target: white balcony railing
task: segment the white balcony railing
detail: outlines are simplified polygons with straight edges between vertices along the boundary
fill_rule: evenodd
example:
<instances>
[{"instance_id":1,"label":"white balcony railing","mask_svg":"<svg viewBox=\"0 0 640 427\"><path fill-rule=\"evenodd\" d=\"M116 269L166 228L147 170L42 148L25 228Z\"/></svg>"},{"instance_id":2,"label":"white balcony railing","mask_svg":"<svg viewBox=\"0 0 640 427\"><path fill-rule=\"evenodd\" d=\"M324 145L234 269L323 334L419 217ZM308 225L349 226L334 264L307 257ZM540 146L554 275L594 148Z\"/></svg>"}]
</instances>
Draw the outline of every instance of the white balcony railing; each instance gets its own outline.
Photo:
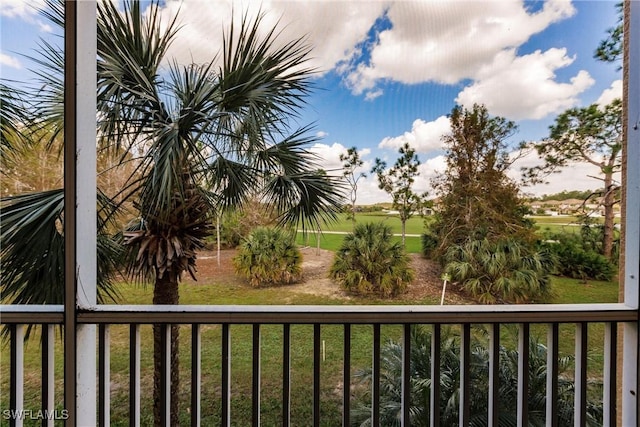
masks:
<instances>
[{"instance_id":1,"label":"white balcony railing","mask_svg":"<svg viewBox=\"0 0 640 427\"><path fill-rule=\"evenodd\" d=\"M401 325L403 354L401 395L398 415L401 425L410 425L412 395L409 381L412 372L410 331L413 325L428 325L432 328L431 377L430 426L440 426L440 369L441 325L457 325L460 335L459 426L470 425L471 416L488 419L488 425L498 425L501 398L498 373L501 325L518 324L518 377L517 418L520 426L529 425L529 338L532 327L547 329L546 402L546 425L558 425L559 414L557 405L560 326L575 325L573 385L574 393L573 417L576 426L587 426L588 352L603 353L601 366L589 365L589 370L602 374L603 394L595 399L602 402L603 413L599 425L616 425L618 403L617 348L617 330L638 323L638 311L621 304L592 304L585 305L460 306L121 306L101 306L96 310L78 312L78 324L98 326L97 338L92 347L94 359L92 376L98 378L95 395L99 425L111 425L112 374L122 378L128 376L129 425L141 425L141 400L149 398L149 389L141 388L141 325L162 324L169 342L171 324L179 324L191 332L191 343L183 341L183 348L190 348L190 406L181 408L195 426L200 425L202 405L212 406L211 401L203 402L201 396L202 372L202 328L206 325L220 325L221 337L216 353L222 369L214 389L219 390L219 413L212 416L223 425L230 425L236 415L231 405L234 379L231 373L231 332L234 325L252 325L252 382L251 391L252 425L260 425L262 417L261 404L261 326L266 325L282 325L282 353L280 371L282 375L282 399L280 408L282 425L290 425L292 391L290 374L292 367L290 331L292 325L313 325L313 350L312 377L313 400L308 425L349 425L352 401L351 326L366 325L371 327L372 380L371 385L371 421L374 426L381 425L381 325ZM10 412L13 425L21 425L20 421L38 412L61 418L66 403L54 398L52 385L61 380L55 377L52 358L54 353L53 325L63 325L63 306L42 307L2 306L2 323L10 326L11 336ZM323 417L321 410L321 389L323 378L336 378L336 373L321 372L320 345L323 326L341 325L344 339L341 372L337 373L342 379L341 417L335 420L335 414ZM491 354L486 377L479 382L487 385L488 409L486 414L471 414L470 384L479 378L472 378L470 369L471 329L473 325L482 325L490 332L486 350ZM41 386L40 407L36 409L24 407L24 376L34 377L33 371L26 374L23 363L25 326L42 324L42 368L39 374ZM129 324L128 372L111 372L110 326ZM164 375L164 397L161 401L164 425L169 425L170 377L170 346L166 346ZM589 325L604 324L605 333L599 349L587 346ZM621 407L626 423L637 417L637 399L630 408Z\"/></svg>"}]
</instances>

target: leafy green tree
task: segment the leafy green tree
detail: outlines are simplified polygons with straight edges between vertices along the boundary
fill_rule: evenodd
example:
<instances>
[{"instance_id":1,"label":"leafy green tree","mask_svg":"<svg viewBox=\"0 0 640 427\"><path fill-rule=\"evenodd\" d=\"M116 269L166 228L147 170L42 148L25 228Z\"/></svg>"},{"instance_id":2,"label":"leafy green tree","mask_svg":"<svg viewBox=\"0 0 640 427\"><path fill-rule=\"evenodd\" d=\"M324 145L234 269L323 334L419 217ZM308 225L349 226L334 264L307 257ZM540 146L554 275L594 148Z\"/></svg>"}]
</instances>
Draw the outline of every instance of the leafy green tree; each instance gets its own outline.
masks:
<instances>
[{"instance_id":1,"label":"leafy green tree","mask_svg":"<svg viewBox=\"0 0 640 427\"><path fill-rule=\"evenodd\" d=\"M506 139L513 135L517 129L514 123L501 117L490 117L486 107L476 104L470 110L457 105L450 114L451 132L442 138L446 148L446 156L447 168L443 175L433 183L440 198L440 204L432 231L438 243L435 253L440 257L452 246L464 244L467 240L483 240L498 241L508 236L514 239L528 242L534 240L533 223L524 216L528 211L523 199L519 198L519 187L505 174L513 162L509 155Z\"/></svg>"},{"instance_id":2,"label":"leafy green tree","mask_svg":"<svg viewBox=\"0 0 640 427\"><path fill-rule=\"evenodd\" d=\"M248 279L253 287L290 284L298 281L301 276L302 255L295 242L295 233L278 228L270 227L257 227L249 235L241 244L237 255L233 260L236 272Z\"/></svg>"},{"instance_id":3,"label":"leafy green tree","mask_svg":"<svg viewBox=\"0 0 640 427\"><path fill-rule=\"evenodd\" d=\"M544 161L543 165L528 169L527 174L534 182L564 166L574 162L582 162L592 164L599 169L602 188L593 195L604 209L603 253L607 258L611 259L615 236L614 229L614 205L619 202L617 197L620 187L614 179L615 174L621 170L622 145L622 101L618 99L603 107L596 104L586 107L569 109L557 117L554 124L550 128L550 136L534 146L538 154Z\"/></svg>"},{"instance_id":4,"label":"leafy green tree","mask_svg":"<svg viewBox=\"0 0 640 427\"><path fill-rule=\"evenodd\" d=\"M427 202L427 193L418 194L414 192L412 188L416 178L419 174L418 168L421 164L414 150L407 142L399 150L400 157L396 161L393 167L387 170L387 163L376 157L374 168L370 171L376 174L380 188L392 196L392 204L393 208L399 211L399 216L402 226L402 245L405 246L406 222L417 212L422 212Z\"/></svg>"},{"instance_id":5,"label":"leafy green tree","mask_svg":"<svg viewBox=\"0 0 640 427\"><path fill-rule=\"evenodd\" d=\"M379 222L375 223L357 224L353 232L346 235L342 245L335 255L329 274L347 291L363 295L374 294L386 297L394 296L405 290L407 285L413 280L413 271L409 266L410 261L401 244L392 240L393 235L391 229L388 225Z\"/></svg>"},{"instance_id":6,"label":"leafy green tree","mask_svg":"<svg viewBox=\"0 0 640 427\"><path fill-rule=\"evenodd\" d=\"M361 167L364 163L360 157L356 147L350 147L346 153L342 153L339 158L343 163L342 170L343 168L342 176L347 182L350 188L350 199L351 207L349 216L353 223L354 228L355 226L356 220L355 216L358 185L359 180L367 175L363 172L356 173L356 170Z\"/></svg>"},{"instance_id":7,"label":"leafy green tree","mask_svg":"<svg viewBox=\"0 0 640 427\"><path fill-rule=\"evenodd\" d=\"M411 397L410 402L410 426L429 427L431 380L431 343L432 335L426 327L414 326L411 331L410 374ZM449 328L443 328L440 345L441 355L440 391L440 424L444 426L459 425L460 338ZM381 348L380 424L389 427L400 426L403 361L403 347L401 342L391 340ZM488 401L489 391L488 382L489 352L482 331L472 334L470 369L470 426L486 426L488 421ZM498 371L500 392L498 426L511 427L517 424L518 351L500 345ZM545 426L546 400L547 348L532 338L530 342L529 365L529 404L528 409L530 426ZM563 357L559 359L558 394L558 425L567 426L574 424L574 387L571 369L572 357ZM351 413L352 425L364 426L371 425L370 387L373 373L370 368L356 372L355 376L365 387L360 388L365 392L357 396ZM589 399L587 403L587 426L601 425L603 411L601 402ZM596 393L601 385L593 379L589 384L590 392Z\"/></svg>"},{"instance_id":8,"label":"leafy green tree","mask_svg":"<svg viewBox=\"0 0 640 427\"><path fill-rule=\"evenodd\" d=\"M509 302L521 303L528 302L543 302L550 296L550 276L555 266L554 259L549 251L543 250L537 251L519 241L509 240L493 243L484 239L468 241L464 244L451 246L445 255L445 273L449 275L453 282L458 282L464 291L479 299L482 303Z\"/></svg>"},{"instance_id":9,"label":"leafy green tree","mask_svg":"<svg viewBox=\"0 0 640 427\"><path fill-rule=\"evenodd\" d=\"M175 304L179 303L178 284L183 273L194 275L197 251L211 232L210 219L217 209L238 206L257 195L279 215L279 221L317 229L324 215L336 216L341 198L339 182L317 173L313 158L305 148L315 138L306 136L308 127L297 128L292 120L304 103L309 90L311 71L305 65L310 50L301 39L281 43L274 28L261 38L261 17L252 20L245 15L240 26L230 25L221 50L221 62L182 65L170 62L166 55L179 30L176 19L161 23L159 2L151 1L145 11L139 1L124 1L122 14L113 1L98 2L98 148L115 152L139 153L135 169L117 196L103 205L110 209L132 200L135 218L124 232L124 242L130 253L128 271L154 283L154 304ZM39 271L52 278L61 277L62 263L44 268L39 265L56 256L63 247L53 245L49 234L34 234L37 224L53 230L63 221L61 191L2 201L3 296L16 303L32 302L30 294L42 293L38 277L23 275L20 271ZM62 82L59 63L64 54L51 44L43 44L43 54L38 63L51 68L41 73L44 90L34 111L38 123L49 122L61 129ZM171 425L178 424L178 328L172 327L172 381ZM154 379L155 425L160 422L160 329L154 327ZM26 245L9 245L27 231L48 256L33 260ZM63 2L51 2L44 14L56 24L64 25ZM51 281L52 293L61 297L62 282ZM5 230L5 219L10 217L16 226ZM19 261L29 259L36 264L27 265ZM105 221L99 220L100 231L104 231ZM165 72L160 65L171 63ZM10 292L17 286L23 293ZM10 258L16 262L10 264L3 262ZM111 218L109 210L100 211ZM42 302L61 303L50 299Z\"/></svg>"}]
</instances>

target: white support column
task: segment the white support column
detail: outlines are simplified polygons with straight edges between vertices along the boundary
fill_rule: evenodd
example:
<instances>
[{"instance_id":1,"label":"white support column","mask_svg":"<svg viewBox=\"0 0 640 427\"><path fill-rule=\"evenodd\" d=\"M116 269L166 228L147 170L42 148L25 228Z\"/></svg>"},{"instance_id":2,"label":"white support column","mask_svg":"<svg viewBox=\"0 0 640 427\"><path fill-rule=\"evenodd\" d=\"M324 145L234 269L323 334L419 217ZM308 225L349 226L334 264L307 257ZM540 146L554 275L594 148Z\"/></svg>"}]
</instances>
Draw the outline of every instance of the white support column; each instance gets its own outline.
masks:
<instances>
[{"instance_id":1,"label":"white support column","mask_svg":"<svg viewBox=\"0 0 640 427\"><path fill-rule=\"evenodd\" d=\"M97 86L96 82L97 68L97 4L93 1L77 1L77 33L76 46L77 50L76 77L76 133L77 137L76 158L76 249L76 304L79 309L92 309L96 307L97 254L96 249L97 234L96 191L96 102ZM78 325L76 340L77 384L76 395L77 425L81 426L96 425L97 401L96 362L96 325Z\"/></svg>"},{"instance_id":2,"label":"white support column","mask_svg":"<svg viewBox=\"0 0 640 427\"><path fill-rule=\"evenodd\" d=\"M640 167L640 103L640 1L628 1L629 13L625 18L629 20L625 35L628 46L627 78L628 84L627 108L628 130L625 148L627 152L626 183L627 187L625 231L626 235L625 252L624 303L628 306L638 309L640 301L639 293L640 265ZM637 322L629 322L624 324L622 391L622 426L634 426L639 424L638 410L639 402L638 376L639 330Z\"/></svg>"}]
</instances>

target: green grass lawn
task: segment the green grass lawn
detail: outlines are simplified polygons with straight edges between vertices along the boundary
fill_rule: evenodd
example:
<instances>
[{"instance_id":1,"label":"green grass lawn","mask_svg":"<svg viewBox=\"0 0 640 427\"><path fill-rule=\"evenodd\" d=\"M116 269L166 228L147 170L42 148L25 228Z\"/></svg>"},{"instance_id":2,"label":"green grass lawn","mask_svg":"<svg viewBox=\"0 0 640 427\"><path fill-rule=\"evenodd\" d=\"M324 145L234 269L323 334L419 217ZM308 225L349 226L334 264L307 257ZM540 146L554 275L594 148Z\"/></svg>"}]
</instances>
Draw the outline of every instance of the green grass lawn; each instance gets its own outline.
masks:
<instances>
[{"instance_id":1,"label":"green grass lawn","mask_svg":"<svg viewBox=\"0 0 640 427\"><path fill-rule=\"evenodd\" d=\"M337 251L341 246L346 234L334 234L330 232L326 232L321 234L320 235L320 248L333 251ZM318 242L318 237L317 233L309 233L305 236L299 231L296 241L298 245L305 246L316 247ZM421 241L420 237L406 236L405 239L405 249L407 253L421 253ZM401 236L394 236L393 240L400 242L401 240Z\"/></svg>"},{"instance_id":2,"label":"green grass lawn","mask_svg":"<svg viewBox=\"0 0 640 427\"><path fill-rule=\"evenodd\" d=\"M390 215L383 212L369 212L365 213L356 213L356 223L377 222L383 222L391 227L393 233L400 234L402 229L401 222L398 215ZM353 229L353 222L347 219L347 214L340 214L335 222L323 226L323 230L332 231L351 232ZM421 234L425 231L425 218L415 216L407 220L406 225L406 234ZM426 217L427 223L431 219Z\"/></svg>"},{"instance_id":3,"label":"green grass lawn","mask_svg":"<svg viewBox=\"0 0 640 427\"><path fill-rule=\"evenodd\" d=\"M580 233L580 228L578 218L574 216L531 216L538 229L538 233L547 232L559 233L563 232ZM330 250L337 250L341 245L344 235L330 233L334 232L347 233L353 231L353 222L347 219L347 214L340 214L336 221L323 226L321 230L329 232L321 235L320 240L320 248ZM397 215L390 215L383 212L356 213L356 223L377 222L383 222L391 227L393 234L401 235L401 222ZM433 217L427 217L423 218L416 216L409 219L406 224L406 235L422 235L427 229L429 224L433 221ZM421 253L420 237L406 236L406 250L410 253ZM299 232L297 243L302 245L315 247L317 243L316 233L310 232L308 238L303 238Z\"/></svg>"}]
</instances>

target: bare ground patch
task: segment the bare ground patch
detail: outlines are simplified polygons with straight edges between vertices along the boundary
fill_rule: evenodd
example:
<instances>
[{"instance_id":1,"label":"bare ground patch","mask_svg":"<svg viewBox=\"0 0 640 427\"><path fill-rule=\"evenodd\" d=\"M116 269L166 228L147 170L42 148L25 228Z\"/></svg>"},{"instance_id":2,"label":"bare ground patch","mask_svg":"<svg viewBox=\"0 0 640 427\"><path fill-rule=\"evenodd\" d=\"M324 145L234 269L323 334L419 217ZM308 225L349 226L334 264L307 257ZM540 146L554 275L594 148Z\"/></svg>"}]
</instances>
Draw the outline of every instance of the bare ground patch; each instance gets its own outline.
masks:
<instances>
[{"instance_id":1,"label":"bare ground patch","mask_svg":"<svg viewBox=\"0 0 640 427\"><path fill-rule=\"evenodd\" d=\"M327 250L305 247L301 249L303 257L302 269L304 275L299 283L283 287L283 291L290 293L302 293L349 301L354 299L342 290L329 276L329 270L333 260L334 252ZM411 260L411 265L415 272L415 278L404 294L398 296L398 300L405 302L410 301L420 303L426 300L439 301L441 296L442 289L441 272L438 264L417 254L410 254ZM238 251L231 249L221 251L219 262L216 251L203 251L198 254L197 266L198 270L197 277L199 283L208 283L242 285L246 285L245 281L236 275L231 261ZM456 289L449 285L445 297L445 304L473 304L472 300L458 293ZM185 276L185 281L193 283L191 278ZM289 299L283 294L283 304Z\"/></svg>"}]
</instances>

